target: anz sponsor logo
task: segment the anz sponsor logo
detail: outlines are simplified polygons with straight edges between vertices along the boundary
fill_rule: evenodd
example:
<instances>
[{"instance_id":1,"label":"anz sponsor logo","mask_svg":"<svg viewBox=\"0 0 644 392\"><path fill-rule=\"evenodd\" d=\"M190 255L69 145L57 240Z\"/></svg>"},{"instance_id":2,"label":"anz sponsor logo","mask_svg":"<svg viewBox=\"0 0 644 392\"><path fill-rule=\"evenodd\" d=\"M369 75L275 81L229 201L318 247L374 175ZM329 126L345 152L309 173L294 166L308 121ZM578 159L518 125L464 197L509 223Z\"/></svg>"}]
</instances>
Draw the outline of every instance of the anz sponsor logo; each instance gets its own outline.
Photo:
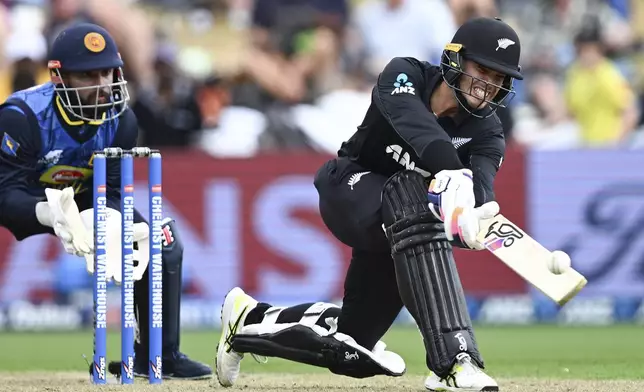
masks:
<instances>
[{"instance_id":1,"label":"anz sponsor logo","mask_svg":"<svg viewBox=\"0 0 644 392\"><path fill-rule=\"evenodd\" d=\"M408 80L408 76L404 73L402 73L397 76L396 82L394 84L395 89L392 91L391 95L406 94L415 95L415 88L413 87L413 83Z\"/></svg>"}]
</instances>

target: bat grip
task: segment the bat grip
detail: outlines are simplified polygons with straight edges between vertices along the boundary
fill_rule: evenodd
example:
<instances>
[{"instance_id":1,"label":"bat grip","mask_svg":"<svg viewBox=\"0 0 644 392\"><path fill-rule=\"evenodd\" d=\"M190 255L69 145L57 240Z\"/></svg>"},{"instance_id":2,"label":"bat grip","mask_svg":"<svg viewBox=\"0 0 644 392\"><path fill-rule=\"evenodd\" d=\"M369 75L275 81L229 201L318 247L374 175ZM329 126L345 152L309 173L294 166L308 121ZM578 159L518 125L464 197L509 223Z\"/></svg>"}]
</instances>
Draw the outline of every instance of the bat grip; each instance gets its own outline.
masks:
<instances>
[{"instance_id":1,"label":"bat grip","mask_svg":"<svg viewBox=\"0 0 644 392\"><path fill-rule=\"evenodd\" d=\"M427 192L429 193L427 195L429 203L431 203L440 208L441 203L440 199L440 195Z\"/></svg>"}]
</instances>

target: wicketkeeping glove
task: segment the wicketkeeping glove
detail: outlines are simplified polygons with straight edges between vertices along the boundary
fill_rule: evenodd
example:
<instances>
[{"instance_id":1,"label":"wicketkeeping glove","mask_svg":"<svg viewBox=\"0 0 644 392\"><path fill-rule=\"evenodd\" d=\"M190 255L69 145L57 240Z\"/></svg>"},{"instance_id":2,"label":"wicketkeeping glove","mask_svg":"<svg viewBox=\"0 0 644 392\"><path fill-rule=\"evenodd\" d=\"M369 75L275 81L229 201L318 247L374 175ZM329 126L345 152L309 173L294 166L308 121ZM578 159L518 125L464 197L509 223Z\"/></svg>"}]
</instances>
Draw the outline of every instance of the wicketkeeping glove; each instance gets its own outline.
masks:
<instances>
[{"instance_id":1,"label":"wicketkeeping glove","mask_svg":"<svg viewBox=\"0 0 644 392\"><path fill-rule=\"evenodd\" d=\"M115 283L120 285L122 281L122 239L121 235L122 231L121 212L111 208L106 208L107 219L106 220L106 228L107 236L105 240L105 246L106 278L108 281L113 279ZM136 262L132 272L134 281L137 281L141 279L149 263L149 228L148 224L143 222L133 224L133 243L137 244L133 250L133 258ZM91 208L80 213L81 218L89 234L93 239L94 231L94 210ZM85 254L86 268L90 274L94 274L94 253Z\"/></svg>"},{"instance_id":2,"label":"wicketkeeping glove","mask_svg":"<svg viewBox=\"0 0 644 392\"><path fill-rule=\"evenodd\" d=\"M37 203L36 210L36 215L40 223L46 226L52 227L56 236L60 239L64 248L67 253L81 256L93 252L93 239L91 233L88 233L81 219L79 211L74 198L74 190L70 186L62 190L49 188L45 189L45 194L48 202L43 202Z\"/></svg>"}]
</instances>

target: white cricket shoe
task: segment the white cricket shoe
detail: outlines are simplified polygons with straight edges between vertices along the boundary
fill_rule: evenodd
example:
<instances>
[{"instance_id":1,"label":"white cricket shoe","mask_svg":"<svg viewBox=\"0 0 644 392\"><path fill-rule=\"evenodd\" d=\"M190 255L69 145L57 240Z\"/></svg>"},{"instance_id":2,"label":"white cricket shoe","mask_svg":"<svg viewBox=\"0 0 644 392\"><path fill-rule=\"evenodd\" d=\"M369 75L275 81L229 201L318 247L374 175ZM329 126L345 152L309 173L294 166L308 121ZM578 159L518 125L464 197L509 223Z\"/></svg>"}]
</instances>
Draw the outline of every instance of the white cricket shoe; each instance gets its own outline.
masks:
<instances>
[{"instance_id":1,"label":"white cricket shoe","mask_svg":"<svg viewBox=\"0 0 644 392\"><path fill-rule=\"evenodd\" d=\"M467 353L462 353L457 356L457 363L453 366L452 371L446 378L441 378L431 371L425 382L425 388L430 391L443 392L494 392L499 391L498 385L496 381L482 371L476 364L472 362L471 358Z\"/></svg>"},{"instance_id":2,"label":"white cricket shoe","mask_svg":"<svg viewBox=\"0 0 644 392\"><path fill-rule=\"evenodd\" d=\"M239 375L240 369L240 363L243 358L243 354L233 351L231 345L231 339L243 326L248 312L254 308L259 302L248 295L238 286L228 292L223 303L221 313L221 323L222 327L221 336L217 347L216 368L216 373L219 383L224 387L229 387L234 384Z\"/></svg>"}]
</instances>

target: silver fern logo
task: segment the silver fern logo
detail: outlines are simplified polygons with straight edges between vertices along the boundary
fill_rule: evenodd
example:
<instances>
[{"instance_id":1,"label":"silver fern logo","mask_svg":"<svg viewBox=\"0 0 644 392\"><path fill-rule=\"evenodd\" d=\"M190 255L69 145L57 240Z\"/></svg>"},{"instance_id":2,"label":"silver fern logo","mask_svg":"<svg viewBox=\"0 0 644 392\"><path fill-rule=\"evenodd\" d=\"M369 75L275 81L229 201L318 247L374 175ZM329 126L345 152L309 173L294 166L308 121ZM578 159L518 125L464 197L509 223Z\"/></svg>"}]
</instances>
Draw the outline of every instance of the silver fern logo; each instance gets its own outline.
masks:
<instances>
[{"instance_id":1,"label":"silver fern logo","mask_svg":"<svg viewBox=\"0 0 644 392\"><path fill-rule=\"evenodd\" d=\"M510 46L515 44L515 42L511 40L506 38L502 38L497 41L498 43L496 50L497 52L500 48L502 49L506 49Z\"/></svg>"},{"instance_id":2,"label":"silver fern logo","mask_svg":"<svg viewBox=\"0 0 644 392\"><path fill-rule=\"evenodd\" d=\"M355 185L359 182L362 177L363 176L370 173L369 171L365 172L362 172L356 173L352 175L351 176L348 182L349 187L350 185L351 190L353 190L354 185Z\"/></svg>"},{"instance_id":3,"label":"silver fern logo","mask_svg":"<svg viewBox=\"0 0 644 392\"><path fill-rule=\"evenodd\" d=\"M459 137L456 137L452 138L452 143L456 150L457 149L461 147L466 144L472 140L472 138L465 138Z\"/></svg>"}]
</instances>

